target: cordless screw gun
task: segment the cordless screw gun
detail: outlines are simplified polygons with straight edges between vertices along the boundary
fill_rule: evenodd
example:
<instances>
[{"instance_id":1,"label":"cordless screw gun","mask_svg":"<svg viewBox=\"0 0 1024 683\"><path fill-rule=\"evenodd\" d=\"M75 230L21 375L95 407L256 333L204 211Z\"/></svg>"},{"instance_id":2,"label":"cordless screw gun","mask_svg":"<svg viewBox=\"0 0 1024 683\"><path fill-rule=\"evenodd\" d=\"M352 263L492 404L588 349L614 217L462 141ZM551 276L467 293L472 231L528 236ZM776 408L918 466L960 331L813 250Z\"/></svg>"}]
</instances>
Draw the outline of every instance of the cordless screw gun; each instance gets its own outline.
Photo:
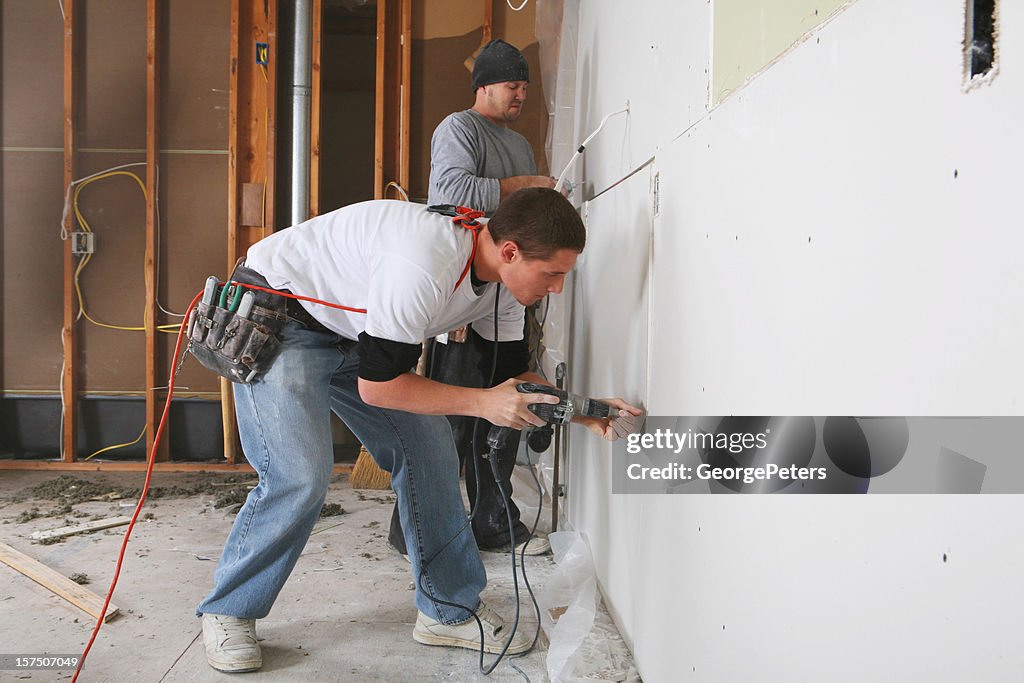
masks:
<instances>
[{"instance_id":1,"label":"cordless screw gun","mask_svg":"<svg viewBox=\"0 0 1024 683\"><path fill-rule=\"evenodd\" d=\"M559 397L559 403L535 403L528 406L531 412L546 421L547 425L536 429L533 433L546 435L538 442L531 433L530 446L538 452L546 449L546 444L550 442L551 430L550 425L568 424L574 415L603 418L617 414L612 406L594 399L581 397L550 386L532 383L519 383L516 387L520 393L533 394L541 393ZM509 436L516 430L509 427L493 426L488 434L487 443L492 453L505 446Z\"/></svg>"}]
</instances>

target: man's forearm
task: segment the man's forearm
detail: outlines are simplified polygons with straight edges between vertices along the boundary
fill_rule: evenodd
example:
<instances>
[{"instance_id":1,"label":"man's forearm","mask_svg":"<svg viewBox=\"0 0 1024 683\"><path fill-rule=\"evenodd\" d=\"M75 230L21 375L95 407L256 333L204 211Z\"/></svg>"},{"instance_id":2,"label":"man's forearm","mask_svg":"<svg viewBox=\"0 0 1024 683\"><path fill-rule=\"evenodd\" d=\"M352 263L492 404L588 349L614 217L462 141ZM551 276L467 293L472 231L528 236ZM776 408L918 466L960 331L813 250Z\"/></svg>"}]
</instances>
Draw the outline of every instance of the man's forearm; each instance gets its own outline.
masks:
<instances>
[{"instance_id":1,"label":"man's forearm","mask_svg":"<svg viewBox=\"0 0 1024 683\"><path fill-rule=\"evenodd\" d=\"M455 386L438 382L410 373L406 373L386 382L375 382L359 378L358 383L360 395L365 402L373 406L429 415L460 415L475 416L480 414L481 390Z\"/></svg>"}]
</instances>

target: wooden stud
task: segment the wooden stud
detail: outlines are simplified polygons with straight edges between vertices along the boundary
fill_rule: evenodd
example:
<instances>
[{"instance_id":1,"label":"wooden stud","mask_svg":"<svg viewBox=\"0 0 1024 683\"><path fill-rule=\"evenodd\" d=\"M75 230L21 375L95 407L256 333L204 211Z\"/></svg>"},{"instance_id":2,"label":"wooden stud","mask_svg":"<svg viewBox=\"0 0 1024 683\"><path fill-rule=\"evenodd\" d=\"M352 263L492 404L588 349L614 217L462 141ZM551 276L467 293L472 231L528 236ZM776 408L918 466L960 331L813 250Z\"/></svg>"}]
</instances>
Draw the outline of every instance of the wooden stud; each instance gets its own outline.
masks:
<instances>
[{"instance_id":1,"label":"wooden stud","mask_svg":"<svg viewBox=\"0 0 1024 683\"><path fill-rule=\"evenodd\" d=\"M381 199L384 195L384 147L385 125L385 73L387 38L386 26L387 0L378 0L377 7L376 52L375 100L375 155L374 178L374 199Z\"/></svg>"},{"instance_id":2,"label":"wooden stud","mask_svg":"<svg viewBox=\"0 0 1024 683\"><path fill-rule=\"evenodd\" d=\"M321 161L320 153L321 147L321 98L322 94L321 71L323 20L323 0L314 0L312 7L312 32L311 93L310 152L309 212L310 218L320 214L319 200Z\"/></svg>"},{"instance_id":3,"label":"wooden stud","mask_svg":"<svg viewBox=\"0 0 1024 683\"><path fill-rule=\"evenodd\" d=\"M277 69L272 66L276 61L278 46L276 39L276 21L278 10L278 0L264 0L258 4L264 7L265 40L269 43L271 64L267 68L267 81L260 76L258 82L262 83L264 90L262 107L265 113L265 122L262 134L264 142L262 175L266 184L266 218L265 227L268 232L273 232L275 228L276 185L275 181L276 157L276 91ZM257 240L253 240L244 246L246 250ZM254 116L253 121L261 120Z\"/></svg>"},{"instance_id":4,"label":"wooden stud","mask_svg":"<svg viewBox=\"0 0 1024 683\"><path fill-rule=\"evenodd\" d=\"M379 0L378 4L377 25L376 113L375 120L375 198L380 199L386 194L385 188L390 181L396 181L405 187L408 183L408 157L409 117L411 109L411 99L408 88L411 78L411 0Z\"/></svg>"},{"instance_id":5,"label":"wooden stud","mask_svg":"<svg viewBox=\"0 0 1024 683\"><path fill-rule=\"evenodd\" d=\"M70 602L95 618L100 616L104 604L104 599L47 566L18 551L6 544L0 542L0 561ZM110 602L103 617L105 623L119 612L119 608Z\"/></svg>"},{"instance_id":6,"label":"wooden stud","mask_svg":"<svg viewBox=\"0 0 1024 683\"><path fill-rule=\"evenodd\" d=\"M157 254L159 249L157 238L157 171L159 164L159 97L158 0L147 0L147 59L146 76L147 86L146 141L146 241L144 261L145 293L144 319L146 346L146 454L153 453L160 414L159 397L156 388L160 383L158 377L157 284L155 279ZM157 461L169 460L167 441L159 445L155 456Z\"/></svg>"},{"instance_id":7,"label":"wooden stud","mask_svg":"<svg viewBox=\"0 0 1024 683\"><path fill-rule=\"evenodd\" d=\"M95 520L81 524L61 527L52 529L32 532L31 537L34 540L44 540L63 537L126 525L131 522L131 517L125 516L115 517Z\"/></svg>"},{"instance_id":8,"label":"wooden stud","mask_svg":"<svg viewBox=\"0 0 1024 683\"><path fill-rule=\"evenodd\" d=\"M227 273L233 267L238 249L239 201L240 187L238 167L239 108L239 46L240 0L231 0L230 21L230 57L228 123L228 195L227 248ZM219 384L221 395L221 403L224 457L229 465L234 465L238 448L238 436L235 426L232 391L230 382L221 377Z\"/></svg>"},{"instance_id":9,"label":"wooden stud","mask_svg":"<svg viewBox=\"0 0 1024 683\"><path fill-rule=\"evenodd\" d=\"M229 269L233 266L238 245L239 205L240 184L238 173L238 104L239 96L238 89L240 0L232 0L230 14L230 49L228 124L228 176L227 265Z\"/></svg>"},{"instance_id":10,"label":"wooden stud","mask_svg":"<svg viewBox=\"0 0 1024 683\"><path fill-rule=\"evenodd\" d=\"M482 39L482 45L486 45L492 39L493 25L493 14L494 10L493 5L493 0L483 0L484 8L483 30Z\"/></svg>"},{"instance_id":11,"label":"wooden stud","mask_svg":"<svg viewBox=\"0 0 1024 683\"><path fill-rule=\"evenodd\" d=\"M77 341L75 333L74 260L71 234L74 228L73 212L69 211L64 226L68 238L65 243L63 265L64 286L62 339L63 345L62 394L64 416L62 437L64 463L74 463L77 447L77 430L78 416L76 363L77 353ZM76 134L75 59L76 0L65 0L64 35L63 93L64 107L63 116L64 158L63 173L65 193L67 198L76 172L76 160L75 141Z\"/></svg>"},{"instance_id":12,"label":"wooden stud","mask_svg":"<svg viewBox=\"0 0 1024 683\"><path fill-rule=\"evenodd\" d=\"M398 182L407 192L409 188L410 172L409 168L411 116L411 63L412 41L412 0L402 0L401 53L400 133L398 137L400 146L399 153L399 167Z\"/></svg>"}]
</instances>

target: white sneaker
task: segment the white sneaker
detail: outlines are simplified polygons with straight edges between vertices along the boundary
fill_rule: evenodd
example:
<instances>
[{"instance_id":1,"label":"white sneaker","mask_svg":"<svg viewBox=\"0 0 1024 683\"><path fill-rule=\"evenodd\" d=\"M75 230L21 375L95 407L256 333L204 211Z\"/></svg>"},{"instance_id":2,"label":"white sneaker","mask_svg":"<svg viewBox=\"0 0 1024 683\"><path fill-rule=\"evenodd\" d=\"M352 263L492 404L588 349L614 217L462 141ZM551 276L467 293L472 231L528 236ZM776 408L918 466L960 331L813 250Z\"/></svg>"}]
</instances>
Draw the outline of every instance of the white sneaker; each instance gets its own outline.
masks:
<instances>
[{"instance_id":1,"label":"white sneaker","mask_svg":"<svg viewBox=\"0 0 1024 683\"><path fill-rule=\"evenodd\" d=\"M207 659L210 666L219 671L231 673L248 672L258 670L262 665L262 658L255 631L255 620L207 613L203 617L203 637Z\"/></svg>"},{"instance_id":2,"label":"white sneaker","mask_svg":"<svg viewBox=\"0 0 1024 683\"><path fill-rule=\"evenodd\" d=\"M537 556L551 554L551 546L547 537L543 536L535 536L516 545L515 550L516 555L519 556L525 547L525 556ZM481 552L508 553L510 549L508 543L507 545L491 548L480 548Z\"/></svg>"},{"instance_id":3,"label":"white sneaker","mask_svg":"<svg viewBox=\"0 0 1024 683\"><path fill-rule=\"evenodd\" d=\"M522 553L525 546L525 555L530 556L537 556L551 554L551 546L547 536L535 536L526 541L517 545L515 549L516 555Z\"/></svg>"},{"instance_id":4,"label":"white sneaker","mask_svg":"<svg viewBox=\"0 0 1024 683\"><path fill-rule=\"evenodd\" d=\"M413 632L413 639L423 644L480 650L480 631L476 620L472 617L465 621L457 624L443 624L419 612ZM483 627L484 641L484 651L495 654L501 653L508 638L509 629L502 618L481 600L476 613ZM521 628L516 631L505 653L511 655L526 652L530 648L532 639L522 632Z\"/></svg>"}]
</instances>

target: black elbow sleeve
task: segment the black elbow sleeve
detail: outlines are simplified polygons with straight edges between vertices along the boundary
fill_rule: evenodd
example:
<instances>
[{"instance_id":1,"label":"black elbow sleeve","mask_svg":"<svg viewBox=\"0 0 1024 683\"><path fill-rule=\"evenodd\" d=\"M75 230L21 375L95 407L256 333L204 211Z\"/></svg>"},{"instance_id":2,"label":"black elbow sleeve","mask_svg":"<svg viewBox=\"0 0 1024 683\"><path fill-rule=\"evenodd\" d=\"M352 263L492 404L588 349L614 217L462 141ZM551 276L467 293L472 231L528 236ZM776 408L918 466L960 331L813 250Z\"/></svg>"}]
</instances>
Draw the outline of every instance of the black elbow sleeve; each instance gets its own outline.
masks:
<instances>
[{"instance_id":1,"label":"black elbow sleeve","mask_svg":"<svg viewBox=\"0 0 1024 683\"><path fill-rule=\"evenodd\" d=\"M364 332L359 335L357 350L360 359L358 377L370 381L381 382L388 381L414 369L421 353L422 345L397 342L372 336Z\"/></svg>"}]
</instances>

